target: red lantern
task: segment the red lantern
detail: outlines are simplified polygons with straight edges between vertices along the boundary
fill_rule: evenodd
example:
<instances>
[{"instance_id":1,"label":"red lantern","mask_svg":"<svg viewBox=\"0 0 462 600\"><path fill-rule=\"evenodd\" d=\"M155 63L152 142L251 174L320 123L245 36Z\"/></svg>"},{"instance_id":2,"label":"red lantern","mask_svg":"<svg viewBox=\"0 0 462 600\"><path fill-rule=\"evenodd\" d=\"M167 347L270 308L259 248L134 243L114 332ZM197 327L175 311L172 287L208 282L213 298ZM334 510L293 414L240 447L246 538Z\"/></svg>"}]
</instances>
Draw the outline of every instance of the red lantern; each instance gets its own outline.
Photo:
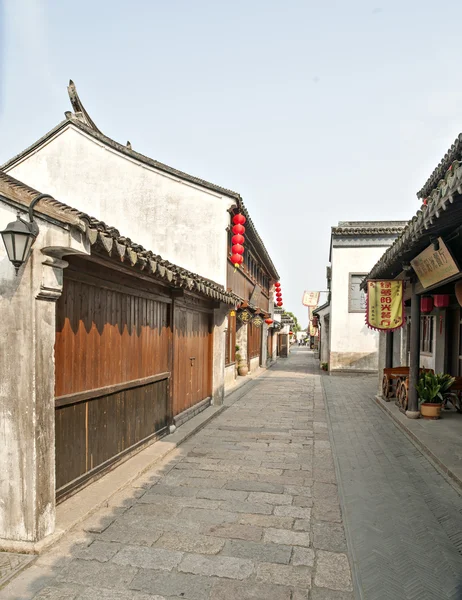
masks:
<instances>
[{"instance_id":1,"label":"red lantern","mask_svg":"<svg viewBox=\"0 0 462 600\"><path fill-rule=\"evenodd\" d=\"M239 254L233 254L231 257L231 261L236 268L243 262L243 256Z\"/></svg>"},{"instance_id":2,"label":"red lantern","mask_svg":"<svg viewBox=\"0 0 462 600\"><path fill-rule=\"evenodd\" d=\"M291 331L290 330L289 335L293 335L293 332Z\"/></svg>"},{"instance_id":3,"label":"red lantern","mask_svg":"<svg viewBox=\"0 0 462 600\"><path fill-rule=\"evenodd\" d=\"M433 309L434 305L433 298L430 296L422 296L421 299L420 309L422 313L427 314L425 313L430 313Z\"/></svg>"},{"instance_id":4,"label":"red lantern","mask_svg":"<svg viewBox=\"0 0 462 600\"><path fill-rule=\"evenodd\" d=\"M438 294L433 296L434 302L435 307L440 308L444 308L448 307L450 302L450 298L449 294Z\"/></svg>"},{"instance_id":5,"label":"red lantern","mask_svg":"<svg viewBox=\"0 0 462 600\"><path fill-rule=\"evenodd\" d=\"M244 247L240 244L236 244L232 246L232 250L231 250L233 254L238 254L242 255L244 252Z\"/></svg>"},{"instance_id":6,"label":"red lantern","mask_svg":"<svg viewBox=\"0 0 462 600\"><path fill-rule=\"evenodd\" d=\"M235 225L238 224L243 225L246 223L246 219L244 215L240 214L236 214L233 218L232 220Z\"/></svg>"},{"instance_id":7,"label":"red lantern","mask_svg":"<svg viewBox=\"0 0 462 600\"><path fill-rule=\"evenodd\" d=\"M273 320L269 318L264 320L266 321L265 322L268 326L272 324L273 322Z\"/></svg>"},{"instance_id":8,"label":"red lantern","mask_svg":"<svg viewBox=\"0 0 462 600\"><path fill-rule=\"evenodd\" d=\"M244 226L240 224L237 224L233 226L232 230L233 234L239 234L243 235L245 232L245 228Z\"/></svg>"},{"instance_id":9,"label":"red lantern","mask_svg":"<svg viewBox=\"0 0 462 600\"><path fill-rule=\"evenodd\" d=\"M232 240L231 240L233 245L236 244L243 244L245 240L244 236L240 234L239 234L232 236Z\"/></svg>"},{"instance_id":10,"label":"red lantern","mask_svg":"<svg viewBox=\"0 0 462 600\"><path fill-rule=\"evenodd\" d=\"M281 286L280 282L277 282L274 284L275 288L280 288Z\"/></svg>"},{"instance_id":11,"label":"red lantern","mask_svg":"<svg viewBox=\"0 0 462 600\"><path fill-rule=\"evenodd\" d=\"M278 301L277 304L278 308L279 307L283 306L283 302L282 301Z\"/></svg>"}]
</instances>

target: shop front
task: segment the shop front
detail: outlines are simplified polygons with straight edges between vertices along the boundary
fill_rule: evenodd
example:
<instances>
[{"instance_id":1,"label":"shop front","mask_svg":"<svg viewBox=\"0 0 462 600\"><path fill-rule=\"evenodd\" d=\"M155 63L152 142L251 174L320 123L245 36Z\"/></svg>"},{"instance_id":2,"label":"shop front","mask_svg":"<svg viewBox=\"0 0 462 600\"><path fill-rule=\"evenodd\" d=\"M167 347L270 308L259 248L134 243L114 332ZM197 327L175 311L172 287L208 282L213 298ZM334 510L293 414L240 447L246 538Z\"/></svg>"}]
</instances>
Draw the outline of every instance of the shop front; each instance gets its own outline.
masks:
<instances>
[{"instance_id":1,"label":"shop front","mask_svg":"<svg viewBox=\"0 0 462 600\"><path fill-rule=\"evenodd\" d=\"M462 161L462 137L459 137L417 196L422 200L422 207L407 225L393 246L389 248L364 280L363 287L369 282L402 282L404 308L402 321L396 329L392 326L381 334L379 361L380 394L388 400L395 397L401 411L411 418L419 418L422 404L446 404L459 410L458 396L462 387ZM445 390L445 382L450 384Z\"/></svg>"}]
</instances>

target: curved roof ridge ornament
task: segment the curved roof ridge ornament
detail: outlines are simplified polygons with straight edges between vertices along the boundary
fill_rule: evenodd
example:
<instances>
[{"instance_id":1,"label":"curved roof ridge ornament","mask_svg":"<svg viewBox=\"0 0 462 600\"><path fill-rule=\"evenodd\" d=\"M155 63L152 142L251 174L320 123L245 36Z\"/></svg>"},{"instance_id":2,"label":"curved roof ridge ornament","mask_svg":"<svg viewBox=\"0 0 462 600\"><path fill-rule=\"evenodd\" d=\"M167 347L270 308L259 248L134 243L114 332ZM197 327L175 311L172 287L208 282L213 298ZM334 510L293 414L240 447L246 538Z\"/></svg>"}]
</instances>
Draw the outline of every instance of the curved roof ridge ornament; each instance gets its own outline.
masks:
<instances>
[{"instance_id":1,"label":"curved roof ridge ornament","mask_svg":"<svg viewBox=\"0 0 462 600\"><path fill-rule=\"evenodd\" d=\"M78 118L88 126L97 132L102 133L96 126L95 124L84 107L80 99L75 86L74 82L70 79L68 87L68 92L72 107L77 118Z\"/></svg>"}]
</instances>

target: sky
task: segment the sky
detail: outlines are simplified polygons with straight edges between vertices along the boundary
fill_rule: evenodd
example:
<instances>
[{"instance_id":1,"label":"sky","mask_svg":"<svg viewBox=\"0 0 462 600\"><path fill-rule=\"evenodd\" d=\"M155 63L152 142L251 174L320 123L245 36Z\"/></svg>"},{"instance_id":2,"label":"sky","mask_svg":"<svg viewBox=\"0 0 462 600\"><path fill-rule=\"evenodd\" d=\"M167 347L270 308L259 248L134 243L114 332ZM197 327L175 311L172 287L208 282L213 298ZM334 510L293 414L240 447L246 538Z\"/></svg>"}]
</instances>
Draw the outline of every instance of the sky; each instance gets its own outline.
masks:
<instances>
[{"instance_id":1,"label":"sky","mask_svg":"<svg viewBox=\"0 0 462 600\"><path fill-rule=\"evenodd\" d=\"M240 193L280 275L285 307L307 325L307 311L301 304L303 290L325 290L331 227L342 220L409 220L420 207L416 195L462 129L462 82L460 71L462 6L461 0L448 0L441 6L434 0L348 0L324 2L305 0L130 0L0 0L0 165L59 123L70 106L66 90L69 79L73 79L84 105L100 130L123 144L129 139L134 149L157 160ZM191 225L201 216L191 208Z\"/></svg>"}]
</instances>

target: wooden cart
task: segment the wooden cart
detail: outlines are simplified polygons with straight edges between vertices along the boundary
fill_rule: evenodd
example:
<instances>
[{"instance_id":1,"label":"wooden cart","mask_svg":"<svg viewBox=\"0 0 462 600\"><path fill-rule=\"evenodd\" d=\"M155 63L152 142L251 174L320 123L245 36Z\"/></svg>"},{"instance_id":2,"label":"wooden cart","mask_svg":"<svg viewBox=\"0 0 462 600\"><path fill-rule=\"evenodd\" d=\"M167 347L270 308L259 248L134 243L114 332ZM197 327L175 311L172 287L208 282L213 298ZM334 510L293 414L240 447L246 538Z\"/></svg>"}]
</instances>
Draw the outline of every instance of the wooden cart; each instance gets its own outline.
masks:
<instances>
[{"instance_id":1,"label":"wooden cart","mask_svg":"<svg viewBox=\"0 0 462 600\"><path fill-rule=\"evenodd\" d=\"M382 389L383 398L388 402L392 397L398 397L398 389L401 379L409 376L409 367L396 367L392 368L384 368L383 372Z\"/></svg>"},{"instance_id":2,"label":"wooden cart","mask_svg":"<svg viewBox=\"0 0 462 600\"><path fill-rule=\"evenodd\" d=\"M408 407L409 389L409 374L400 378L397 385L396 394L396 399L395 404L400 408L401 412L406 412ZM421 374L427 372L435 373L433 369L427 369L423 368L418 372Z\"/></svg>"},{"instance_id":3,"label":"wooden cart","mask_svg":"<svg viewBox=\"0 0 462 600\"><path fill-rule=\"evenodd\" d=\"M462 377L455 377L455 382L451 387L449 391L454 395L448 401L451 402L458 413L462 413Z\"/></svg>"},{"instance_id":4,"label":"wooden cart","mask_svg":"<svg viewBox=\"0 0 462 600\"><path fill-rule=\"evenodd\" d=\"M383 372L382 389L383 398L388 402L392 397L396 398L396 403L403 411L407 410L409 381L409 367L399 367L385 368ZM433 370L422 368L419 373L428 372L433 372ZM462 392L462 378L461 378L460 389Z\"/></svg>"}]
</instances>

